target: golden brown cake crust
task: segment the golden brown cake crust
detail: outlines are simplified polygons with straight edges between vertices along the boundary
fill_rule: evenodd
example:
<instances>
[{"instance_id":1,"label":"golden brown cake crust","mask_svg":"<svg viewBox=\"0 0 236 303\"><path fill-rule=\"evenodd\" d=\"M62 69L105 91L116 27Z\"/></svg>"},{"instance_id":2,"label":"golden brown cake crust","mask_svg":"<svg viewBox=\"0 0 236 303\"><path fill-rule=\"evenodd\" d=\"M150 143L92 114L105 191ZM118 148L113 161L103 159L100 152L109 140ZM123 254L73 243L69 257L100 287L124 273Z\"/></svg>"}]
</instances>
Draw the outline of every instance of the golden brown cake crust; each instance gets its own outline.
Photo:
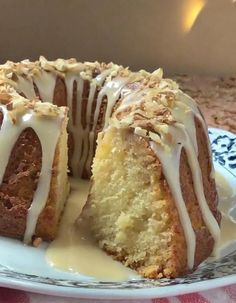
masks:
<instances>
[{"instance_id":1,"label":"golden brown cake crust","mask_svg":"<svg viewBox=\"0 0 236 303\"><path fill-rule=\"evenodd\" d=\"M59 225L57 214L57 210L56 212L58 198L57 195L57 185L58 187L56 180L58 172L59 150L59 144L57 144L53 165L52 171L52 175L50 187L50 190L47 202L41 214L40 214L36 228L35 237L38 237L43 239L46 241L50 241L54 239L56 235L58 228L58 223Z\"/></svg>"},{"instance_id":2,"label":"golden brown cake crust","mask_svg":"<svg viewBox=\"0 0 236 303\"><path fill-rule=\"evenodd\" d=\"M41 169L41 162L42 154L39 140L32 129L26 129L19 137L12 151L4 177L3 182L0 187L0 233L3 235L15 237L22 239L24 234L26 221L27 211L31 204L34 192L37 186L37 181L39 173Z\"/></svg>"},{"instance_id":3,"label":"golden brown cake crust","mask_svg":"<svg viewBox=\"0 0 236 303\"><path fill-rule=\"evenodd\" d=\"M32 129L29 128L22 132L15 145L10 156L7 168L4 177L3 182L0 187L0 234L6 236L23 239L25 231L27 212L33 199L34 193L37 187L38 177L41 169L42 159L42 155L41 146L38 137ZM57 174L56 168L58 164L57 150L53 166L55 170L52 178L49 196L45 207L39 218L35 233L35 237L40 237L47 241L54 239L57 230L56 205L57 198L56 197L55 178Z\"/></svg>"}]
</instances>

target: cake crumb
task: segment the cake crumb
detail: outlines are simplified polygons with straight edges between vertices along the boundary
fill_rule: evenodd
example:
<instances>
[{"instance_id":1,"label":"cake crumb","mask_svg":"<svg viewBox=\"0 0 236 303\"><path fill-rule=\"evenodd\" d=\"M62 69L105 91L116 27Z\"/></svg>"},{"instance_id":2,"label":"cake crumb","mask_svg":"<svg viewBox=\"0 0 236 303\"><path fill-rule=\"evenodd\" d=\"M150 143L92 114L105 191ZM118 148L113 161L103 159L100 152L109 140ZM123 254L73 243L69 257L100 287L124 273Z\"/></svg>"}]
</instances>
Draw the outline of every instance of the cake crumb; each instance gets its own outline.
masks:
<instances>
[{"instance_id":1,"label":"cake crumb","mask_svg":"<svg viewBox=\"0 0 236 303\"><path fill-rule=\"evenodd\" d=\"M33 241L33 243L32 243L35 248L36 246L36 248L40 246L42 242L42 238L40 237L36 237Z\"/></svg>"}]
</instances>

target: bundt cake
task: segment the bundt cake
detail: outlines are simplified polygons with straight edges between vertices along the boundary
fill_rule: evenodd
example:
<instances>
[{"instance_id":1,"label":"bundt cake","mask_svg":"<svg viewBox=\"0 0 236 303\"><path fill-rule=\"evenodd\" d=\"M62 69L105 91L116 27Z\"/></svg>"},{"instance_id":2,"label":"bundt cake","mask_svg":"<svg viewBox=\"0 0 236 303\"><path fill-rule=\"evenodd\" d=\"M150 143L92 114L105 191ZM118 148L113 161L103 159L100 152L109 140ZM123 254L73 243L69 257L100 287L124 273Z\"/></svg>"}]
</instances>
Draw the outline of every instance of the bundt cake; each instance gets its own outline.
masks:
<instances>
[{"instance_id":1,"label":"bundt cake","mask_svg":"<svg viewBox=\"0 0 236 303\"><path fill-rule=\"evenodd\" d=\"M175 82L162 78L162 69L149 74L145 71L133 72L116 64L80 63L73 59L49 61L42 57L36 62L23 61L19 63L8 62L0 66L1 76L1 87L4 93L1 98L3 118L10 113L18 99L24 103L25 115L21 115L22 126L18 126L16 135L13 141L9 135L8 157L14 160L8 162L9 169L1 168L3 179L0 191L1 198L0 205L3 214L8 214L8 221L5 216L0 215L0 234L22 238L29 242L32 236L40 236L45 240L53 238L61 209L68 191L65 160L67 152L65 145L66 110L64 106L69 107L68 133L69 167L73 176L87 178L91 176L91 164L93 160L91 190L82 214L83 219L89 220L92 233L101 247L116 259L135 269L142 275L149 278L166 277L176 277L192 270L213 252L214 243L219 239L220 214L217 209L217 196L209 142L205 122L195 102L180 90ZM50 146L51 161L47 166L47 179L42 173L47 152L42 147L46 141ZM35 128L34 117L41 119L39 124L45 135L42 139ZM41 179L49 189L44 192L44 197L40 199L37 194L41 188ZM19 183L16 193L11 187L15 180L24 180L27 176L26 183ZM5 91L8 86L10 100L4 101ZM30 220L35 223L29 234L27 226ZM23 206L23 214L19 220L17 208ZM40 206L35 214L31 210L37 202ZM26 189L30 191L26 199L21 197ZM55 138L46 135L49 130L55 134ZM28 111L33 114L28 121ZM60 197L52 195L61 191ZM48 232L50 224L54 227ZM13 228L15 221L20 222ZM11 128L7 128L6 132L11 132ZM2 124L0 136L4 129ZM25 171L20 167L26 165ZM50 122L52 127L46 125Z\"/></svg>"}]
</instances>

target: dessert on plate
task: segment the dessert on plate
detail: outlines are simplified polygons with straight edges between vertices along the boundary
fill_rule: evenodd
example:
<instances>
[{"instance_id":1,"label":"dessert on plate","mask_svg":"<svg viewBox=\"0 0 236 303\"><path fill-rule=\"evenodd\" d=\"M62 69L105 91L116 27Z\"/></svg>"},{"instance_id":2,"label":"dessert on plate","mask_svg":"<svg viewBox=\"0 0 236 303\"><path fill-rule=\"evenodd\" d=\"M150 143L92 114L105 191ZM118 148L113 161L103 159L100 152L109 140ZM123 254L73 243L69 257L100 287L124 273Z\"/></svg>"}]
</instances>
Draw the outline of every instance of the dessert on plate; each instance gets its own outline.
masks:
<instances>
[{"instance_id":1,"label":"dessert on plate","mask_svg":"<svg viewBox=\"0 0 236 303\"><path fill-rule=\"evenodd\" d=\"M0 66L0 89L1 123L0 137L3 156L0 171L2 177L0 191L0 234L22 239L28 244L36 237L40 237L44 240L52 240L55 236L59 220L68 192L67 167L67 148L69 160L69 170L74 177L91 178L91 190L82 214L90 223L90 229L100 247L127 266L137 270L141 275L151 278L180 276L193 270L212 253L215 244L219 237L220 212L216 209L218 203L210 148L206 124L200 111L194 100L182 92L174 81L163 78L161 68L151 73L142 70L136 73L116 64L78 62L74 59L49 61L40 56L39 61L33 62L26 60L18 63L8 62ZM68 111L68 148L66 143L67 107Z\"/></svg>"}]
</instances>

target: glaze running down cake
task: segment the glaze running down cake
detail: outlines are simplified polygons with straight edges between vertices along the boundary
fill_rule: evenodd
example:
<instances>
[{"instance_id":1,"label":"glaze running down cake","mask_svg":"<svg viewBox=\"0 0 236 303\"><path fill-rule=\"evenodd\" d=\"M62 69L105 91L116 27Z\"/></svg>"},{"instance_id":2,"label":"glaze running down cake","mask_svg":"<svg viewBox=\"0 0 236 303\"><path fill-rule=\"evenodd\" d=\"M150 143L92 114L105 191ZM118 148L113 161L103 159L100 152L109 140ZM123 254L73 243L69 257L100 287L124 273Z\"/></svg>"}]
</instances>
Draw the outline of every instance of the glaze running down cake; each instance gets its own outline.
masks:
<instances>
[{"instance_id":1,"label":"glaze running down cake","mask_svg":"<svg viewBox=\"0 0 236 303\"><path fill-rule=\"evenodd\" d=\"M175 82L163 78L161 69L149 73L145 71L133 72L116 64L92 63L78 63L75 59L48 61L42 57L34 63L27 60L17 63L8 62L0 67L3 89L8 85L13 92L8 93L11 99L10 104L21 97L32 112L31 104L42 109L44 113L50 112L49 108L55 109L57 113L65 112L64 105L69 107L68 131L69 135L69 167L73 176L88 178L91 174L91 164L93 160L91 190L82 217L90 220L91 231L101 247L126 265L137 270L142 275L150 278L179 276L194 269L211 254L219 236L220 214L217 209L217 197L209 141L205 122L195 102L181 91ZM31 192L31 200L28 201L25 218L29 216L30 210L34 204L40 181ZM46 191L41 203L41 214L36 214L33 219L36 224L41 217L50 191ZM0 220L0 233L4 234L4 230L11 229L11 225ZM55 175L67 172L64 164L56 171ZM24 126L34 129L34 124L24 124L27 119L22 119ZM39 167L37 176L30 178L36 180L42 178ZM48 183L54 177L54 170L48 174ZM20 233L25 239L28 224L24 223L26 230ZM37 235L37 229L31 229L31 237ZM64 177L65 183L62 190L67 193L67 181ZM41 124L51 119L46 115ZM59 125L55 133L59 134L62 129ZM9 172L12 176L16 175L14 168ZM49 148L51 153L55 150L56 142L53 147ZM17 236L14 232L5 235ZM1 200L1 207L7 207ZM0 168L3 175L5 168ZM39 138L42 146L44 140ZM66 199L63 193L63 204ZM50 106L48 102L56 104ZM48 238L41 235L44 240Z\"/></svg>"},{"instance_id":2,"label":"glaze running down cake","mask_svg":"<svg viewBox=\"0 0 236 303\"><path fill-rule=\"evenodd\" d=\"M63 107L58 107L49 103L43 103L39 101L30 101L19 95L10 84L5 81L0 80L0 138L1 150L0 173L0 234L6 236L23 239L25 243L30 243L33 236L39 237L45 240L51 240L55 237L59 220L69 189L67 178L67 164L68 160L67 153L67 108Z\"/></svg>"}]
</instances>

